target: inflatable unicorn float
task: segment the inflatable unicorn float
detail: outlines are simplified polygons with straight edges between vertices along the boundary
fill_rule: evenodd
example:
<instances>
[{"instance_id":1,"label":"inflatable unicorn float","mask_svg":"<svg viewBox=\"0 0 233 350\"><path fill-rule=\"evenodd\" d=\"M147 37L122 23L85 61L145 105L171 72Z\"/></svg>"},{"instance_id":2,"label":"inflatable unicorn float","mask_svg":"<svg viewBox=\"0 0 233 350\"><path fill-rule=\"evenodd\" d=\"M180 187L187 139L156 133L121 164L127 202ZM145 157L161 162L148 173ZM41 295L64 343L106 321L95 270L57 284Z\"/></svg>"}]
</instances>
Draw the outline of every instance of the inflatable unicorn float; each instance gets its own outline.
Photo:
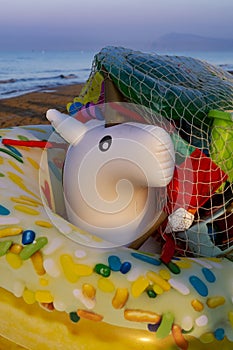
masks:
<instances>
[{"instance_id":1,"label":"inflatable unicorn float","mask_svg":"<svg viewBox=\"0 0 233 350\"><path fill-rule=\"evenodd\" d=\"M156 190L165 188L173 177L175 158L173 144L168 133L158 126L135 123L125 123L106 128L104 122L92 120L84 124L71 117L64 115L54 110L49 110L46 115L56 130L70 145L66 156L63 177L65 204L69 220L74 224L89 232L91 232L116 246L127 245L144 234L154 225L164 206L164 202L156 198ZM160 191L160 198L167 198L164 194Z\"/></svg>"}]
</instances>

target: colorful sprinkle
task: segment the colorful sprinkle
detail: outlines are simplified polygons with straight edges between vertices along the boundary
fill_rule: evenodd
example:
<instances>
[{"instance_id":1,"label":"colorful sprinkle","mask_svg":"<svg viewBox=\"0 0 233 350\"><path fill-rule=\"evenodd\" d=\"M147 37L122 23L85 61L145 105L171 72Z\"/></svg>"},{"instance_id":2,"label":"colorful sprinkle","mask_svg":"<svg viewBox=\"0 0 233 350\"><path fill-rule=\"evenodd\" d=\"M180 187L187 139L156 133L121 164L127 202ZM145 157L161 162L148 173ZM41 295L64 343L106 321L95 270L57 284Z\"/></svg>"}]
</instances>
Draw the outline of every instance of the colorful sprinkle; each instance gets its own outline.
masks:
<instances>
[{"instance_id":1,"label":"colorful sprinkle","mask_svg":"<svg viewBox=\"0 0 233 350\"><path fill-rule=\"evenodd\" d=\"M129 296L129 293L127 288L117 288L114 296L112 300L112 306L116 309L121 309L125 306Z\"/></svg>"},{"instance_id":2,"label":"colorful sprinkle","mask_svg":"<svg viewBox=\"0 0 233 350\"><path fill-rule=\"evenodd\" d=\"M206 315L203 315L199 317L195 320L195 323L198 325L196 326L202 327L207 325L208 323L208 319Z\"/></svg>"},{"instance_id":3,"label":"colorful sprinkle","mask_svg":"<svg viewBox=\"0 0 233 350\"><path fill-rule=\"evenodd\" d=\"M23 232L22 228L18 227L10 227L8 228L0 229L0 238L5 237L18 235L22 233Z\"/></svg>"},{"instance_id":4,"label":"colorful sprinkle","mask_svg":"<svg viewBox=\"0 0 233 350\"><path fill-rule=\"evenodd\" d=\"M228 318L230 322L232 329L233 327L233 311L229 311L228 316Z\"/></svg>"},{"instance_id":5,"label":"colorful sprinkle","mask_svg":"<svg viewBox=\"0 0 233 350\"><path fill-rule=\"evenodd\" d=\"M149 279L147 277L143 276L140 276L132 283L131 290L133 297L137 298L138 297L146 290L150 283Z\"/></svg>"},{"instance_id":6,"label":"colorful sprinkle","mask_svg":"<svg viewBox=\"0 0 233 350\"><path fill-rule=\"evenodd\" d=\"M13 254L18 254L22 251L23 247L21 244L15 243L10 247L10 252L15 253Z\"/></svg>"},{"instance_id":7,"label":"colorful sprinkle","mask_svg":"<svg viewBox=\"0 0 233 350\"><path fill-rule=\"evenodd\" d=\"M96 301L93 299L87 298L82 292L82 290L78 289L74 289L73 292L74 297L78 299L87 309L93 309L95 307Z\"/></svg>"},{"instance_id":8,"label":"colorful sprinkle","mask_svg":"<svg viewBox=\"0 0 233 350\"><path fill-rule=\"evenodd\" d=\"M192 330L193 326L193 318L190 316L186 316L182 319L181 326L183 331L186 332L190 332Z\"/></svg>"},{"instance_id":9,"label":"colorful sprinkle","mask_svg":"<svg viewBox=\"0 0 233 350\"><path fill-rule=\"evenodd\" d=\"M151 271L150 271L148 272L147 273L147 278L151 281L159 286L165 291L169 291L171 287L169 283L160 276L160 275L155 272Z\"/></svg>"},{"instance_id":10,"label":"colorful sprinkle","mask_svg":"<svg viewBox=\"0 0 233 350\"><path fill-rule=\"evenodd\" d=\"M25 186L22 178L14 173L11 172L7 172L9 179L13 182L20 188L24 191L30 194L30 195L37 196L32 192Z\"/></svg>"},{"instance_id":11,"label":"colorful sprinkle","mask_svg":"<svg viewBox=\"0 0 233 350\"><path fill-rule=\"evenodd\" d=\"M18 155L11 151L7 149L0 148L0 152L2 152L12 157L21 163L23 163L23 162L22 158L18 156Z\"/></svg>"},{"instance_id":12,"label":"colorful sprinkle","mask_svg":"<svg viewBox=\"0 0 233 350\"><path fill-rule=\"evenodd\" d=\"M10 266L15 269L19 269L22 265L22 260L18 254L13 254L15 253L8 252L6 255L6 259Z\"/></svg>"},{"instance_id":13,"label":"colorful sprinkle","mask_svg":"<svg viewBox=\"0 0 233 350\"><path fill-rule=\"evenodd\" d=\"M187 269L191 268L192 264L191 261L187 260L179 260L181 261L176 261L176 265L180 267L182 269Z\"/></svg>"},{"instance_id":14,"label":"colorful sprinkle","mask_svg":"<svg viewBox=\"0 0 233 350\"><path fill-rule=\"evenodd\" d=\"M78 316L81 318L96 322L99 322L103 320L103 316L101 315L90 311L84 310L79 309L77 312Z\"/></svg>"},{"instance_id":15,"label":"colorful sprinkle","mask_svg":"<svg viewBox=\"0 0 233 350\"><path fill-rule=\"evenodd\" d=\"M13 242L9 240L8 241L4 241L0 242L0 256L4 256L7 252L11 246Z\"/></svg>"},{"instance_id":16,"label":"colorful sprinkle","mask_svg":"<svg viewBox=\"0 0 233 350\"><path fill-rule=\"evenodd\" d=\"M21 140L25 141L29 140L26 136L22 135L17 135L18 139Z\"/></svg>"},{"instance_id":17,"label":"colorful sprinkle","mask_svg":"<svg viewBox=\"0 0 233 350\"><path fill-rule=\"evenodd\" d=\"M172 327L174 320L174 315L170 312L165 312L167 313L163 314L161 323L156 333L156 337L159 339L162 339L168 336L172 328Z\"/></svg>"},{"instance_id":18,"label":"colorful sprinkle","mask_svg":"<svg viewBox=\"0 0 233 350\"><path fill-rule=\"evenodd\" d=\"M122 265L121 261L119 257L114 255L112 255L108 257L108 262L109 266L112 271L120 271Z\"/></svg>"},{"instance_id":19,"label":"colorful sprinkle","mask_svg":"<svg viewBox=\"0 0 233 350\"><path fill-rule=\"evenodd\" d=\"M215 308L220 306L226 303L224 302L226 301L224 297L222 296L213 296L215 297L208 298L206 302L209 308Z\"/></svg>"},{"instance_id":20,"label":"colorful sprinkle","mask_svg":"<svg viewBox=\"0 0 233 350\"><path fill-rule=\"evenodd\" d=\"M70 312L69 315L71 321L75 323L77 323L80 319L80 318L77 314L76 312Z\"/></svg>"},{"instance_id":21,"label":"colorful sprinkle","mask_svg":"<svg viewBox=\"0 0 233 350\"><path fill-rule=\"evenodd\" d=\"M44 287L47 286L48 286L49 282L47 278L40 278L39 281L40 285Z\"/></svg>"},{"instance_id":22,"label":"colorful sprinkle","mask_svg":"<svg viewBox=\"0 0 233 350\"><path fill-rule=\"evenodd\" d=\"M214 335L214 334L210 332L206 332L208 333L201 334L200 339L201 342L205 344L211 343L215 340Z\"/></svg>"},{"instance_id":23,"label":"colorful sprinkle","mask_svg":"<svg viewBox=\"0 0 233 350\"><path fill-rule=\"evenodd\" d=\"M41 220L37 220L36 222L35 220L35 224L38 226L48 228L54 227L53 226L50 222Z\"/></svg>"},{"instance_id":24,"label":"colorful sprinkle","mask_svg":"<svg viewBox=\"0 0 233 350\"><path fill-rule=\"evenodd\" d=\"M39 290L35 292L35 299L37 302L44 303L49 303L53 302L54 298L50 291L44 290Z\"/></svg>"},{"instance_id":25,"label":"colorful sprinkle","mask_svg":"<svg viewBox=\"0 0 233 350\"><path fill-rule=\"evenodd\" d=\"M171 261L170 262L165 264L166 263L164 263L170 271L174 274L180 274L181 270L180 272L180 267L175 263Z\"/></svg>"},{"instance_id":26,"label":"colorful sprinkle","mask_svg":"<svg viewBox=\"0 0 233 350\"><path fill-rule=\"evenodd\" d=\"M112 281L106 278L100 278L97 283L99 289L104 292L106 293L110 293L114 291L115 289L115 287Z\"/></svg>"},{"instance_id":27,"label":"colorful sprinkle","mask_svg":"<svg viewBox=\"0 0 233 350\"><path fill-rule=\"evenodd\" d=\"M6 216L10 214L10 210L5 207L2 205L0 205L0 215Z\"/></svg>"},{"instance_id":28,"label":"colorful sprinkle","mask_svg":"<svg viewBox=\"0 0 233 350\"><path fill-rule=\"evenodd\" d=\"M147 292L147 296L148 294L149 298L156 298L157 294L156 293L153 289L148 289Z\"/></svg>"},{"instance_id":29,"label":"colorful sprinkle","mask_svg":"<svg viewBox=\"0 0 233 350\"><path fill-rule=\"evenodd\" d=\"M76 257L80 259L84 258L84 256L85 258L87 254L84 250L78 249L76 249L74 254L75 254Z\"/></svg>"},{"instance_id":30,"label":"colorful sprinkle","mask_svg":"<svg viewBox=\"0 0 233 350\"><path fill-rule=\"evenodd\" d=\"M188 349L189 345L188 341L183 336L181 327L175 324L172 327L172 333L174 340L176 344L179 348L179 349L186 350Z\"/></svg>"},{"instance_id":31,"label":"colorful sprinkle","mask_svg":"<svg viewBox=\"0 0 233 350\"><path fill-rule=\"evenodd\" d=\"M147 326L147 327L150 332L155 332L153 333L157 332L158 328L160 324L161 323L151 324L149 323Z\"/></svg>"},{"instance_id":32,"label":"colorful sprinkle","mask_svg":"<svg viewBox=\"0 0 233 350\"><path fill-rule=\"evenodd\" d=\"M38 207L38 204L36 203L30 202L25 200L25 199L18 197L20 198L12 197L10 198L13 202L29 206Z\"/></svg>"},{"instance_id":33,"label":"colorful sprinkle","mask_svg":"<svg viewBox=\"0 0 233 350\"><path fill-rule=\"evenodd\" d=\"M94 270L97 273L104 277L109 277L111 273L111 271L109 267L109 266L99 263L101 264L96 264Z\"/></svg>"},{"instance_id":34,"label":"colorful sprinkle","mask_svg":"<svg viewBox=\"0 0 233 350\"><path fill-rule=\"evenodd\" d=\"M62 256L61 254L60 260L61 264L65 277L68 281L72 283L76 283L78 281L79 277L74 271L73 268L74 264L73 260L71 256L67 254L63 254Z\"/></svg>"},{"instance_id":35,"label":"colorful sprinkle","mask_svg":"<svg viewBox=\"0 0 233 350\"><path fill-rule=\"evenodd\" d=\"M164 291L162 287L157 284L154 284L153 287L153 291L158 295L164 294L163 293Z\"/></svg>"},{"instance_id":36,"label":"colorful sprinkle","mask_svg":"<svg viewBox=\"0 0 233 350\"><path fill-rule=\"evenodd\" d=\"M16 164L12 161L10 159L8 162L10 166L20 173L20 174L24 174L23 170L21 169L23 168L21 168Z\"/></svg>"},{"instance_id":37,"label":"colorful sprinkle","mask_svg":"<svg viewBox=\"0 0 233 350\"><path fill-rule=\"evenodd\" d=\"M38 275L41 276L45 274L46 272L43 265L43 257L41 252L39 251L35 252L31 257L31 260L33 264L35 270Z\"/></svg>"},{"instance_id":38,"label":"colorful sprinkle","mask_svg":"<svg viewBox=\"0 0 233 350\"><path fill-rule=\"evenodd\" d=\"M13 209L15 209L22 212L26 214L33 215L39 215L40 213L40 212L34 209L28 207L24 205L17 205L13 207L15 208Z\"/></svg>"},{"instance_id":39,"label":"colorful sprinkle","mask_svg":"<svg viewBox=\"0 0 233 350\"><path fill-rule=\"evenodd\" d=\"M64 302L60 300L54 300L53 304L55 308L57 311L61 311L62 312L66 310L66 306Z\"/></svg>"},{"instance_id":40,"label":"colorful sprinkle","mask_svg":"<svg viewBox=\"0 0 233 350\"><path fill-rule=\"evenodd\" d=\"M214 336L216 339L216 340L220 341L224 339L225 335L225 332L223 328L217 328L214 332Z\"/></svg>"},{"instance_id":41,"label":"colorful sprinkle","mask_svg":"<svg viewBox=\"0 0 233 350\"><path fill-rule=\"evenodd\" d=\"M26 303L30 305L35 303L36 301L35 297L35 293L32 291L28 289L25 289L22 296L25 302Z\"/></svg>"},{"instance_id":42,"label":"colorful sprinkle","mask_svg":"<svg viewBox=\"0 0 233 350\"><path fill-rule=\"evenodd\" d=\"M86 283L84 285L83 283L82 290L83 295L87 297L87 298L94 299L96 294L96 290L94 286L92 284Z\"/></svg>"},{"instance_id":43,"label":"colorful sprinkle","mask_svg":"<svg viewBox=\"0 0 233 350\"><path fill-rule=\"evenodd\" d=\"M22 260L26 260L30 258L33 254L44 247L48 242L48 241L47 237L40 237L32 243L25 246L20 253L20 256Z\"/></svg>"},{"instance_id":44,"label":"colorful sprinkle","mask_svg":"<svg viewBox=\"0 0 233 350\"><path fill-rule=\"evenodd\" d=\"M22 157L22 155L19 151L19 150L14 147L10 145L5 145L6 149L7 148L17 155L17 156Z\"/></svg>"},{"instance_id":45,"label":"colorful sprinkle","mask_svg":"<svg viewBox=\"0 0 233 350\"><path fill-rule=\"evenodd\" d=\"M162 269L159 271L159 275L165 280L169 280L171 277L171 275L169 271L164 269Z\"/></svg>"},{"instance_id":46,"label":"colorful sprinkle","mask_svg":"<svg viewBox=\"0 0 233 350\"><path fill-rule=\"evenodd\" d=\"M205 267L205 268L210 269L212 268L212 264L211 266L207 261L203 259L203 260L196 258L189 258L189 260L193 261L195 263Z\"/></svg>"},{"instance_id":47,"label":"colorful sprinkle","mask_svg":"<svg viewBox=\"0 0 233 350\"><path fill-rule=\"evenodd\" d=\"M126 274L130 271L132 266L131 263L126 261L127 262L123 262L121 266L120 271L122 274Z\"/></svg>"},{"instance_id":48,"label":"colorful sprinkle","mask_svg":"<svg viewBox=\"0 0 233 350\"><path fill-rule=\"evenodd\" d=\"M202 268L202 271L204 276L209 283L214 283L216 280L216 278L214 274L211 270L206 268Z\"/></svg>"},{"instance_id":49,"label":"colorful sprinkle","mask_svg":"<svg viewBox=\"0 0 233 350\"><path fill-rule=\"evenodd\" d=\"M194 288L201 296L206 297L208 294L208 289L206 285L204 283L199 277L195 276L191 276L190 275L189 280L191 284Z\"/></svg>"},{"instance_id":50,"label":"colorful sprinkle","mask_svg":"<svg viewBox=\"0 0 233 350\"><path fill-rule=\"evenodd\" d=\"M4 217L0 217L0 225L17 225L20 221L20 219L16 217L10 216L11 217L7 216L2 216Z\"/></svg>"},{"instance_id":51,"label":"colorful sprinkle","mask_svg":"<svg viewBox=\"0 0 233 350\"><path fill-rule=\"evenodd\" d=\"M171 278L170 280L169 278L169 283L172 287L172 288L176 290L183 295L187 295L190 294L190 290L189 289L185 284L180 281L176 280L175 278Z\"/></svg>"},{"instance_id":52,"label":"colorful sprinkle","mask_svg":"<svg viewBox=\"0 0 233 350\"><path fill-rule=\"evenodd\" d=\"M22 237L22 243L23 245L27 245L33 243L33 242L35 239L36 234L35 233L33 230L25 230L24 232L23 230Z\"/></svg>"},{"instance_id":53,"label":"colorful sprinkle","mask_svg":"<svg viewBox=\"0 0 233 350\"><path fill-rule=\"evenodd\" d=\"M147 311L138 309L128 309L124 310L124 318L129 321L136 322L152 323L155 324L160 323L161 319L161 316L156 313L151 311Z\"/></svg>"},{"instance_id":54,"label":"colorful sprinkle","mask_svg":"<svg viewBox=\"0 0 233 350\"><path fill-rule=\"evenodd\" d=\"M33 159L31 157L27 157L27 159L32 166L36 169L38 170L40 167L38 163Z\"/></svg>"},{"instance_id":55,"label":"colorful sprinkle","mask_svg":"<svg viewBox=\"0 0 233 350\"><path fill-rule=\"evenodd\" d=\"M35 200L35 199L25 195L20 195L19 198L22 199L22 200L27 202L27 205L33 204L36 205L42 205L42 204L39 200Z\"/></svg>"},{"instance_id":56,"label":"colorful sprinkle","mask_svg":"<svg viewBox=\"0 0 233 350\"><path fill-rule=\"evenodd\" d=\"M78 264L74 263L73 266L73 270L79 277L84 276L90 276L93 272L93 268L91 266L83 264Z\"/></svg>"},{"instance_id":57,"label":"colorful sprinkle","mask_svg":"<svg viewBox=\"0 0 233 350\"><path fill-rule=\"evenodd\" d=\"M137 259L144 262L157 266L161 265L161 261L157 260L157 259L147 255L141 254L134 252L130 254L132 255L132 256Z\"/></svg>"},{"instance_id":58,"label":"colorful sprinkle","mask_svg":"<svg viewBox=\"0 0 233 350\"><path fill-rule=\"evenodd\" d=\"M204 304L200 301L196 299L192 300L191 304L194 310L198 312L201 312L204 308Z\"/></svg>"}]
</instances>

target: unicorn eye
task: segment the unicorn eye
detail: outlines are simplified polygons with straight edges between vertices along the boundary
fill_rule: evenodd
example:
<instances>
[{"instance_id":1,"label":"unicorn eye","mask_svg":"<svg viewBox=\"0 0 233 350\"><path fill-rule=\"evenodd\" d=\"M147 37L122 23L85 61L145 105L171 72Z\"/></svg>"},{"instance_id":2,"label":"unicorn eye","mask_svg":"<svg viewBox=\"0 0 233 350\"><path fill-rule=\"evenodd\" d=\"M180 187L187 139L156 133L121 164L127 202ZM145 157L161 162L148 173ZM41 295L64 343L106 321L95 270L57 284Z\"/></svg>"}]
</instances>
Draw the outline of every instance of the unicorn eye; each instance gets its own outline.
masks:
<instances>
[{"instance_id":1,"label":"unicorn eye","mask_svg":"<svg viewBox=\"0 0 233 350\"><path fill-rule=\"evenodd\" d=\"M104 152L108 150L111 146L112 142L112 137L110 135L106 135L108 136L105 136L101 139L99 143L99 147L100 151Z\"/></svg>"}]
</instances>

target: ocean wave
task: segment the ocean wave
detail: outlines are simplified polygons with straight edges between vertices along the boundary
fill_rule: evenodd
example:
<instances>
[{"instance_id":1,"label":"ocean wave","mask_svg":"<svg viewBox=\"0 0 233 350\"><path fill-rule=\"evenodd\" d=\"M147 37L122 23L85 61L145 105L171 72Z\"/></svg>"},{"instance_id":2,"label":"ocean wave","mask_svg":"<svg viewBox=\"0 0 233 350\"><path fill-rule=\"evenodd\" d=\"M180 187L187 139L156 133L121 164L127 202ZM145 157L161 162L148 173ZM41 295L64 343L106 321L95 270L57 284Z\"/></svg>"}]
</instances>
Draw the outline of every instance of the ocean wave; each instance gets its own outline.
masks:
<instances>
[{"instance_id":1,"label":"ocean wave","mask_svg":"<svg viewBox=\"0 0 233 350\"><path fill-rule=\"evenodd\" d=\"M0 84L6 84L13 83L17 81L17 79L10 78L12 79L8 79L0 80Z\"/></svg>"},{"instance_id":2,"label":"ocean wave","mask_svg":"<svg viewBox=\"0 0 233 350\"><path fill-rule=\"evenodd\" d=\"M15 79L13 78L0 80L0 84L13 84L23 82L43 81L46 81L60 79L76 79L80 78L75 74L71 73L69 74L61 74L54 76L35 77L31 77Z\"/></svg>"},{"instance_id":3,"label":"ocean wave","mask_svg":"<svg viewBox=\"0 0 233 350\"><path fill-rule=\"evenodd\" d=\"M67 74L69 75L60 74L60 76L59 77L63 79L74 79L78 78L78 76L74 74Z\"/></svg>"}]
</instances>

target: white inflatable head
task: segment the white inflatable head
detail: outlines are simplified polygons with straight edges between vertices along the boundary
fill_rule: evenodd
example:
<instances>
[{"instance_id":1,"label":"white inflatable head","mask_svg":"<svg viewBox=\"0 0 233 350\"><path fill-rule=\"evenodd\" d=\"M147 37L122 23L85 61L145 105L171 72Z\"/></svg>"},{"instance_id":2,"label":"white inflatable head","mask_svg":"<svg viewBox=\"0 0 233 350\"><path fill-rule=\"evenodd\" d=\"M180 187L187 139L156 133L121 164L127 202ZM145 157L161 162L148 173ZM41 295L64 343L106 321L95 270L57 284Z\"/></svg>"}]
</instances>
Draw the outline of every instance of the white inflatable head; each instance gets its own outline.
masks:
<instances>
[{"instance_id":1,"label":"white inflatable head","mask_svg":"<svg viewBox=\"0 0 233 350\"><path fill-rule=\"evenodd\" d=\"M46 115L58 133L70 144L65 161L63 177L64 196L67 213L70 222L91 233L110 242L116 246L125 245L135 240L148 231L158 218L166 202L166 186L172 179L174 168L174 153L173 144L169 135L165 130L157 126L134 123L125 123L106 128L103 122L92 120L84 124L55 110L49 110Z\"/></svg>"}]
</instances>

